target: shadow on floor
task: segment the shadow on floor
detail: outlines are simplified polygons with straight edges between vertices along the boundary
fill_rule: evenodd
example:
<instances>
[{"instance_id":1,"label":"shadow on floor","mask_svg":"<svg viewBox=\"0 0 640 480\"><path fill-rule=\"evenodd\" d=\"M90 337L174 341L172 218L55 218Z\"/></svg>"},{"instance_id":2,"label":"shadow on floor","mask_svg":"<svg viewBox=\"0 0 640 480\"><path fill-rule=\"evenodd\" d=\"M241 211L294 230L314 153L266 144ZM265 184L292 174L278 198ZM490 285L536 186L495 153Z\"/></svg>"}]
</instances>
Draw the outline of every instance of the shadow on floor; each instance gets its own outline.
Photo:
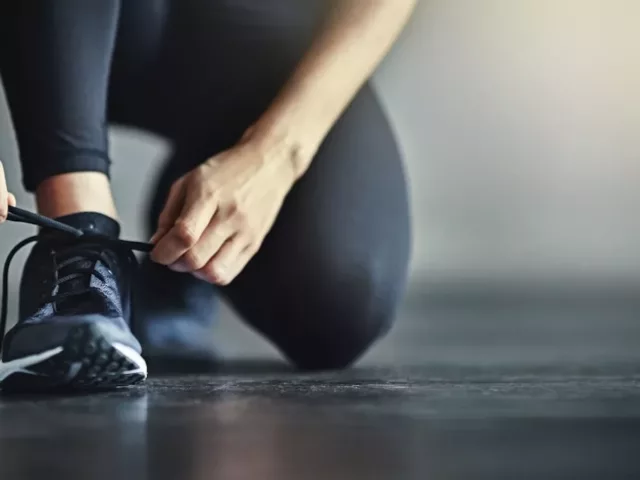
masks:
<instances>
[{"instance_id":1,"label":"shadow on floor","mask_svg":"<svg viewBox=\"0 0 640 480\"><path fill-rule=\"evenodd\" d=\"M197 375L210 374L236 375L277 374L296 373L295 368L283 360L266 359L256 358L244 358L240 359L225 360L221 359L216 361L206 360L160 359L148 359L149 374L151 377L162 376L179 376L187 374Z\"/></svg>"}]
</instances>

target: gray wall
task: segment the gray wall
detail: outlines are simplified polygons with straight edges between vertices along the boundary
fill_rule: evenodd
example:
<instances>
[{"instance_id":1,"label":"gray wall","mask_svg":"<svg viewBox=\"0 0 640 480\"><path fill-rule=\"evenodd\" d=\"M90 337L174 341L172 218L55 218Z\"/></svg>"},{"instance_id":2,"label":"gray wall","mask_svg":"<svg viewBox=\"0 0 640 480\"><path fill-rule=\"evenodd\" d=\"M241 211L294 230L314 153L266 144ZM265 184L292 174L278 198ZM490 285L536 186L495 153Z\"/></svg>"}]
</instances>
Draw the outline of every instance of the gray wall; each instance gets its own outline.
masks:
<instances>
[{"instance_id":1,"label":"gray wall","mask_svg":"<svg viewBox=\"0 0 640 480\"><path fill-rule=\"evenodd\" d=\"M633 0L435 0L422 2L408 30L375 78L404 150L411 182L416 230L413 278L435 281L490 280L501 282L555 278L640 281L640 225L635 207L640 206L640 34L640 3ZM140 205L152 180L147 171L154 170L170 145L136 132L114 131L112 147L115 160L114 184L128 237L140 237L138 210L125 205ZM9 131L5 105L0 101L0 157L5 160L11 186L22 204L32 204L19 186L15 146ZM10 246L30 229L12 226L1 228L0 259Z\"/></svg>"},{"instance_id":2,"label":"gray wall","mask_svg":"<svg viewBox=\"0 0 640 480\"><path fill-rule=\"evenodd\" d=\"M551 278L627 280L640 278L640 223L636 212L640 202L640 2L633 0L424 0L405 36L379 73L376 79L405 149L412 180L417 243L414 272L434 278L464 279L545 279Z\"/></svg>"}]
</instances>

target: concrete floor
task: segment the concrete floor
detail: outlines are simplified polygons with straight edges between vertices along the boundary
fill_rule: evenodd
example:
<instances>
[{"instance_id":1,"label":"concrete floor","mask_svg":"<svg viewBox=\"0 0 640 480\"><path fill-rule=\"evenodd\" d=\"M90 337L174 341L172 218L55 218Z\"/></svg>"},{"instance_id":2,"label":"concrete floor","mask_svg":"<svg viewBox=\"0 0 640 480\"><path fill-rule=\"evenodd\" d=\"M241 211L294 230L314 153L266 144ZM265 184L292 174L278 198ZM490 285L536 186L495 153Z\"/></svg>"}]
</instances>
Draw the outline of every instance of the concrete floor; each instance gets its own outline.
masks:
<instances>
[{"instance_id":1,"label":"concrete floor","mask_svg":"<svg viewBox=\"0 0 640 480\"><path fill-rule=\"evenodd\" d=\"M430 479L640 479L640 325L635 304L623 305L618 301L570 307L557 302L477 304L406 307L393 334L378 346L352 372L301 375L288 369L265 348L256 360L241 359L236 347L258 341L227 323L218 330L230 359L218 372L200 376L152 377L147 386L92 396L42 397L7 397L0 399L0 479L30 480L35 478L200 480L209 479L303 480L310 479Z\"/></svg>"}]
</instances>

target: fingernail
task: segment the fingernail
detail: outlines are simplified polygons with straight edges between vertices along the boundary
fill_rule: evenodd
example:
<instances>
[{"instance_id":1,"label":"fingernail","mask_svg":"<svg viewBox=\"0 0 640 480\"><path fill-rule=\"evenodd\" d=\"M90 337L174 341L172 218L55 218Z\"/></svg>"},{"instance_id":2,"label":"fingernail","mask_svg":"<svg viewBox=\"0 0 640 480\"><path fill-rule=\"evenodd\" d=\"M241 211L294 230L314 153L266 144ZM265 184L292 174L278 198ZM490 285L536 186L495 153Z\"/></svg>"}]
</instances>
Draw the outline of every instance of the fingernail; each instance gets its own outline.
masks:
<instances>
[{"instance_id":1,"label":"fingernail","mask_svg":"<svg viewBox=\"0 0 640 480\"><path fill-rule=\"evenodd\" d=\"M208 281L208 280L207 276L203 273L199 271L196 271L191 274L196 278L197 278L201 280Z\"/></svg>"},{"instance_id":2,"label":"fingernail","mask_svg":"<svg viewBox=\"0 0 640 480\"><path fill-rule=\"evenodd\" d=\"M174 263L169 266L169 269L176 272L183 273L188 271L188 269L185 264L179 261Z\"/></svg>"},{"instance_id":3,"label":"fingernail","mask_svg":"<svg viewBox=\"0 0 640 480\"><path fill-rule=\"evenodd\" d=\"M216 265L215 271L215 275L218 280L218 281L222 282L226 278L227 270L227 266L225 265Z\"/></svg>"},{"instance_id":4,"label":"fingernail","mask_svg":"<svg viewBox=\"0 0 640 480\"><path fill-rule=\"evenodd\" d=\"M158 228L149 241L151 243L157 243L168 231L168 230L160 228Z\"/></svg>"}]
</instances>

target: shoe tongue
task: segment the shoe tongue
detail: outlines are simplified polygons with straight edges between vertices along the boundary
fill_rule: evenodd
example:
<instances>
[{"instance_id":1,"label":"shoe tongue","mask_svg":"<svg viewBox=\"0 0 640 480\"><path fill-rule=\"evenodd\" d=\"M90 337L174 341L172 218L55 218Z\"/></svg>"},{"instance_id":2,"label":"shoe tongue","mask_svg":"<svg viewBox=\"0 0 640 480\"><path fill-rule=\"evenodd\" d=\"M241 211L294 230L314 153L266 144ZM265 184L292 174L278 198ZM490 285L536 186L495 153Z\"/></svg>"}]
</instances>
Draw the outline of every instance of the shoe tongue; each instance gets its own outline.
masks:
<instances>
[{"instance_id":1,"label":"shoe tongue","mask_svg":"<svg viewBox=\"0 0 640 480\"><path fill-rule=\"evenodd\" d=\"M101 300L101 296L98 291L93 288L89 289L89 287L95 287L100 288L101 283L94 283L100 280L93 272L100 270L106 275L108 266L103 261L85 257L82 251L75 252L71 251L65 256L63 261L69 260L73 260L70 264L58 270L58 278L61 279L68 276L74 277L61 283L57 288L56 295L67 294L84 291L84 293L75 294L70 297L57 301L57 307L58 311L68 313L80 313L88 309L88 311L94 310L96 301ZM78 248L82 249L82 243L79 243Z\"/></svg>"},{"instance_id":2,"label":"shoe tongue","mask_svg":"<svg viewBox=\"0 0 640 480\"><path fill-rule=\"evenodd\" d=\"M67 234L44 228L40 233L61 242L61 247L70 250L68 254L64 256L64 260L77 257L77 260L62 268L58 272L58 278L62 279L68 275L79 274L77 277L66 281L59 286L56 294L72 293L88 289L97 277L87 272L108 268L103 262L92 258L85 258L82 251L84 244L91 242L90 235L95 235L118 238L120 233L120 226L118 222L102 214L91 212L85 212L55 218L60 222L85 231L87 235L85 243L83 237L70 239ZM103 301L101 294L91 291L64 299L57 302L58 311L68 313L80 313L86 310L90 311L94 310L96 301ZM73 249L76 244L79 250L76 256Z\"/></svg>"}]
</instances>

